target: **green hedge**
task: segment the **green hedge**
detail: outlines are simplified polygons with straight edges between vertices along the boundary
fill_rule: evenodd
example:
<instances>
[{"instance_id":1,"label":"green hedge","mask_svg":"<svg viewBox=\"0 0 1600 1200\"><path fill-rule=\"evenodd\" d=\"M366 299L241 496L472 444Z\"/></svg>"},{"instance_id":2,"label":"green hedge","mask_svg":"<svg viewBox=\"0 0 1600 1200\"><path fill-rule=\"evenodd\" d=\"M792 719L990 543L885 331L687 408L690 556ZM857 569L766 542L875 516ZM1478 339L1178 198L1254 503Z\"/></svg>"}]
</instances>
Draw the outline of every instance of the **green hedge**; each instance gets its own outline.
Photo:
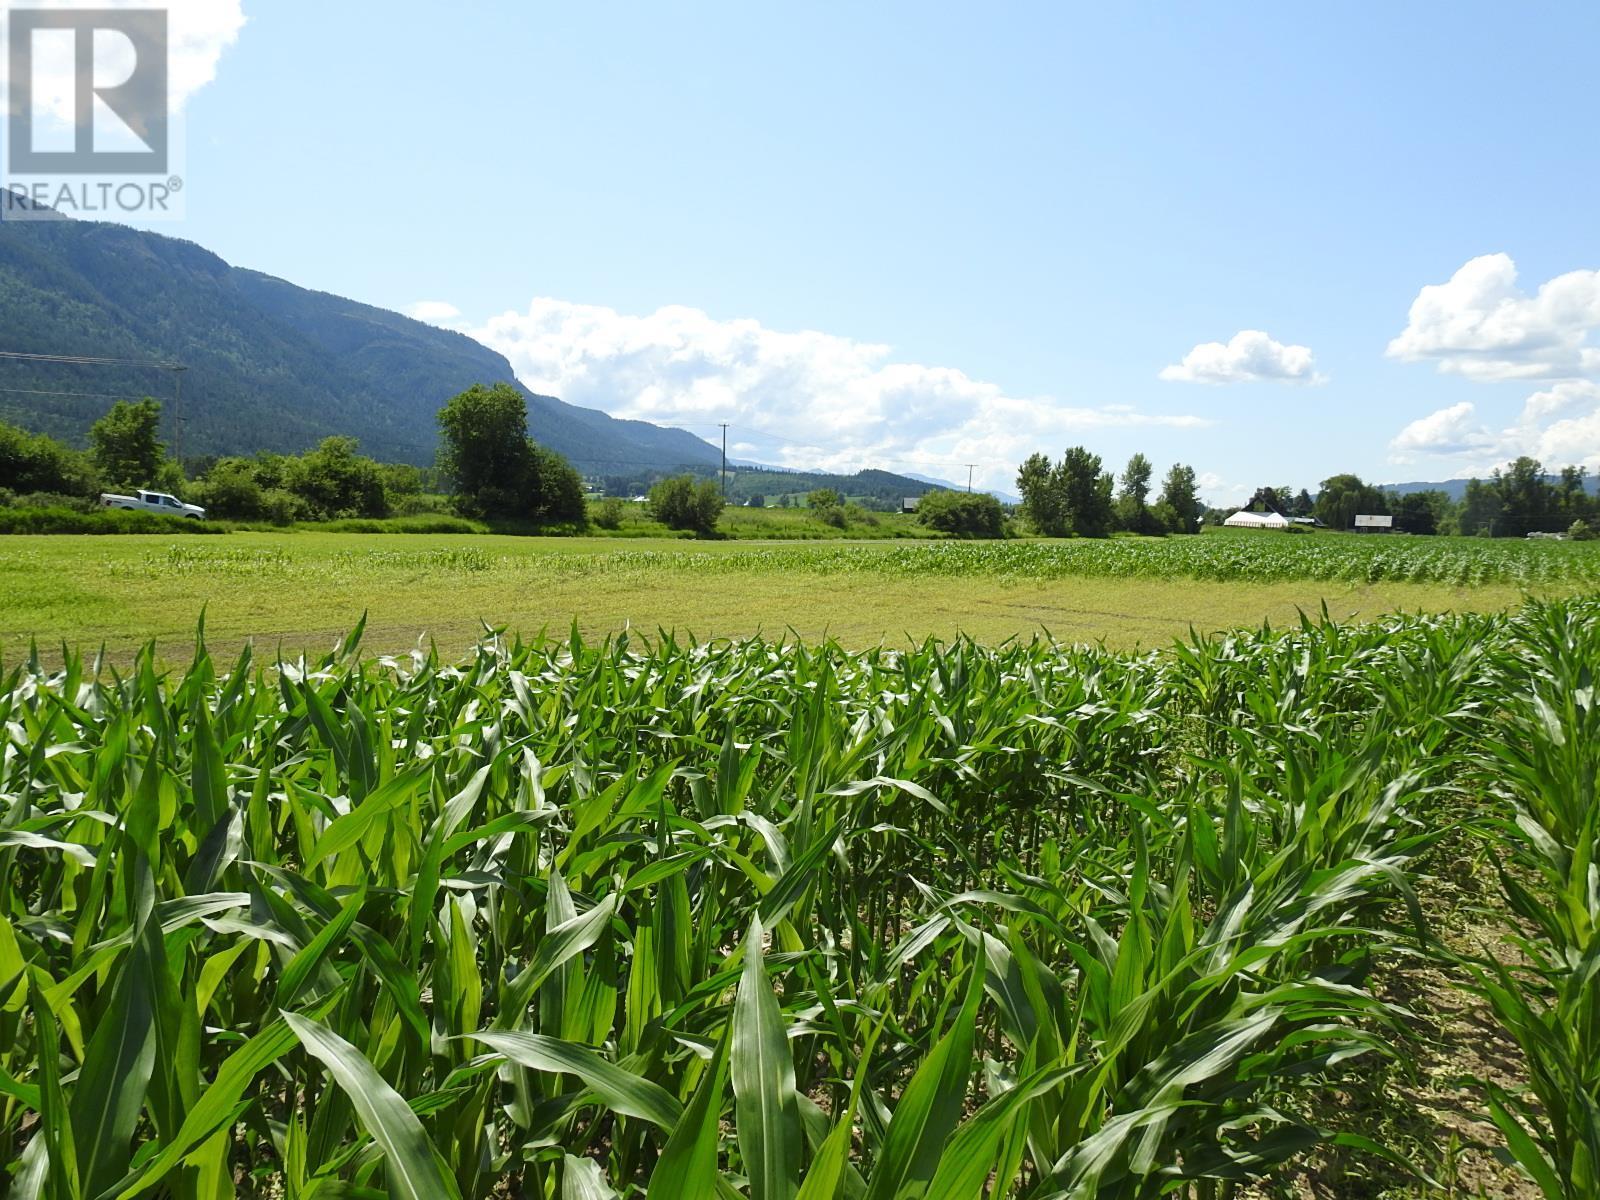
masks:
<instances>
[{"instance_id":1,"label":"green hedge","mask_svg":"<svg viewBox=\"0 0 1600 1200\"><path fill-rule=\"evenodd\" d=\"M42 508L0 508L0 534L148 534L152 533L215 534L228 532L228 526L218 523L132 510L106 509L87 513L59 507Z\"/></svg>"},{"instance_id":2,"label":"green hedge","mask_svg":"<svg viewBox=\"0 0 1600 1200\"><path fill-rule=\"evenodd\" d=\"M442 514L420 514L414 516L379 519L369 518L348 518L317 522L299 522L300 527L321 531L356 533L483 533L487 531L484 523Z\"/></svg>"}]
</instances>

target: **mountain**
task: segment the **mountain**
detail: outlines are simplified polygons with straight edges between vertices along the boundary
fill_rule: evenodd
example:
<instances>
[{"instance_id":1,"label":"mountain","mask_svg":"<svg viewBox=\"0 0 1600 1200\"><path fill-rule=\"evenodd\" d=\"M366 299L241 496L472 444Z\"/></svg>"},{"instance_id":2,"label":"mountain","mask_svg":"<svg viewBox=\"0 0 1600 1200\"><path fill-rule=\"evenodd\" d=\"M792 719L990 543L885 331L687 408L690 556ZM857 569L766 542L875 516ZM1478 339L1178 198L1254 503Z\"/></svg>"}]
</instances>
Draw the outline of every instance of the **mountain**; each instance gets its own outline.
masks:
<instances>
[{"instance_id":1,"label":"mountain","mask_svg":"<svg viewBox=\"0 0 1600 1200\"><path fill-rule=\"evenodd\" d=\"M920 496L934 489L921 480L876 469L865 469L851 475L768 467L729 470L728 495L730 499L741 503L758 494L771 499L784 495L799 495L830 487L846 500L855 500L881 507L898 507L904 498Z\"/></svg>"},{"instance_id":2,"label":"mountain","mask_svg":"<svg viewBox=\"0 0 1600 1200\"><path fill-rule=\"evenodd\" d=\"M913 479L943 489L955 491L965 491L967 486L939 478L908 472L908 476ZM996 489L987 489L988 493L1004 504L1017 505L1022 503L1021 497Z\"/></svg>"},{"instance_id":3,"label":"mountain","mask_svg":"<svg viewBox=\"0 0 1600 1200\"><path fill-rule=\"evenodd\" d=\"M784 496L801 497L814 490L832 488L843 498L880 510L898 510L904 498L920 496L934 488L921 480L880 470L867 469L848 475L729 460L726 481L726 495L731 503L742 504L759 495L771 503ZM647 469L620 469L596 471L607 494L618 496L643 494L661 474ZM687 468L695 475L718 481L720 474L717 463Z\"/></svg>"},{"instance_id":4,"label":"mountain","mask_svg":"<svg viewBox=\"0 0 1600 1200\"><path fill-rule=\"evenodd\" d=\"M1440 491L1446 493L1452 501L1458 502L1464 498L1469 479L1452 479L1438 482L1417 482L1395 483L1380 485L1384 490L1402 495L1425 491ZM1590 494L1600 494L1600 477L1591 477L1586 480L1586 487ZM1561 476L1548 474L1543 477L1549 483L1558 484Z\"/></svg>"},{"instance_id":5,"label":"mountain","mask_svg":"<svg viewBox=\"0 0 1600 1200\"><path fill-rule=\"evenodd\" d=\"M0 222L0 351L184 363L180 406L172 373L145 366L87 366L0 359L0 419L82 444L88 427L118 397L154 396L164 402L167 440L185 455L299 451L332 434L355 435L365 452L381 459L429 464L435 455L437 410L454 394L475 383L510 382L526 395L531 436L570 458L582 470L703 468L719 461L718 449L687 431L616 418L531 392L517 383L507 359L465 335L229 264L194 243L108 223L52 220ZM182 430L170 425L176 407Z\"/></svg>"}]
</instances>

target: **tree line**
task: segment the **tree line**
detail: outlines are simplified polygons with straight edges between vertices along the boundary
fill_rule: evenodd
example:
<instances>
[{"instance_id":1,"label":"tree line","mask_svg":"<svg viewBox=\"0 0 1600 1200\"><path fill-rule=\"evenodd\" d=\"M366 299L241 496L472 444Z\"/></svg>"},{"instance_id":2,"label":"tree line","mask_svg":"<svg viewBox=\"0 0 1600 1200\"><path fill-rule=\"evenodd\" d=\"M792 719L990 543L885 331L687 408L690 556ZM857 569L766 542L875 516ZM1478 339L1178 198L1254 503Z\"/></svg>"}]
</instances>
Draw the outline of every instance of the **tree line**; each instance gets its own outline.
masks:
<instances>
[{"instance_id":1,"label":"tree line","mask_svg":"<svg viewBox=\"0 0 1600 1200\"><path fill-rule=\"evenodd\" d=\"M1017 479L1022 514L1037 533L1052 537L1106 537L1116 531L1156 535L1198 533L1203 512L1194 468L1181 463L1174 464L1165 475L1159 496L1151 503L1154 466L1142 452L1132 455L1119 479L1103 469L1101 458L1083 446L1074 446L1053 464L1045 454L1035 453L1022 464Z\"/></svg>"},{"instance_id":2,"label":"tree line","mask_svg":"<svg viewBox=\"0 0 1600 1200\"><path fill-rule=\"evenodd\" d=\"M585 525L587 517L583 479L567 460L530 437L523 394L507 383L472 386L449 400L439 412L440 444L435 467L380 462L359 453L357 439L335 435L300 455L269 453L176 462L158 435L162 408L158 400L119 401L91 426L84 451L51 437L0 423L0 506L91 508L102 491L159 490L204 506L212 517L279 524L450 511L465 517L530 525ZM1552 475L1533 457L1521 457L1481 479L1470 479L1460 502L1438 489L1399 494L1347 473L1324 479L1316 495L1287 487L1258 487L1245 508L1315 519L1334 530L1350 529L1357 514L1393 515L1395 529L1406 533L1504 537L1560 532L1583 538L1600 529L1600 498L1590 492L1586 468L1571 465ZM1170 467L1156 493L1152 461L1136 452L1117 477L1085 446L1073 446L1057 462L1035 452L1018 469L1019 516L1035 533L1051 537L1105 537L1120 531L1154 536L1197 533L1205 516L1219 523L1237 509L1204 509L1193 468L1179 462ZM956 536L1001 537L1013 533L1011 515L991 494L935 490L921 496L918 521L930 530ZM687 476L654 481L647 508L672 529L713 533L724 507L717 484ZM810 492L806 503L825 521L831 513L846 523L850 509L832 488Z\"/></svg>"},{"instance_id":3,"label":"tree line","mask_svg":"<svg viewBox=\"0 0 1600 1200\"><path fill-rule=\"evenodd\" d=\"M1366 482L1354 474L1337 474L1323 481L1315 498L1303 489L1296 493L1289 487L1259 487L1243 509L1276 512L1288 517L1313 517L1331 529L1349 530L1358 514L1392 515L1396 531L1422 535L1445 534L1492 537L1524 537L1531 533L1567 533L1583 539L1600 524L1600 498L1590 492L1586 468L1570 465L1551 475L1539 460L1525 455L1490 473L1487 479L1471 478L1459 502L1443 490L1427 489L1403 494ZM1213 510L1212 516L1218 522L1239 509Z\"/></svg>"},{"instance_id":4,"label":"tree line","mask_svg":"<svg viewBox=\"0 0 1600 1200\"><path fill-rule=\"evenodd\" d=\"M385 517L448 509L464 517L543 524L585 523L583 478L562 456L536 443L528 434L525 400L513 386L476 385L452 398L439 412L440 448L435 468L380 462L360 454L356 438L333 435L299 456L271 453L201 459L189 471L172 456L158 434L162 408L158 400L118 401L89 431L87 450L79 450L52 437L0 423L0 504L16 507L92 508L101 493L144 489L170 493L203 507L214 518L275 523Z\"/></svg>"}]
</instances>

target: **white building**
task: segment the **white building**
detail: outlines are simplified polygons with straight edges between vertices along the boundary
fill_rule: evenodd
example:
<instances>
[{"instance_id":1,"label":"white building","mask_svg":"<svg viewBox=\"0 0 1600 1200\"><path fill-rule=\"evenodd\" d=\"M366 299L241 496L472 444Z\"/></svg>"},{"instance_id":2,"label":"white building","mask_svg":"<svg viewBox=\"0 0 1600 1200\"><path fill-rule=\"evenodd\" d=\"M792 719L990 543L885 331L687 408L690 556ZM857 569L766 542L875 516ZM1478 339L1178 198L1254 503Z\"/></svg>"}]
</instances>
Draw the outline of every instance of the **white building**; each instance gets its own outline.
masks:
<instances>
[{"instance_id":1,"label":"white building","mask_svg":"<svg viewBox=\"0 0 1600 1200\"><path fill-rule=\"evenodd\" d=\"M1223 523L1226 527L1241 528L1283 530L1290 528L1291 520L1275 512L1261 513L1241 510L1228 517Z\"/></svg>"}]
</instances>

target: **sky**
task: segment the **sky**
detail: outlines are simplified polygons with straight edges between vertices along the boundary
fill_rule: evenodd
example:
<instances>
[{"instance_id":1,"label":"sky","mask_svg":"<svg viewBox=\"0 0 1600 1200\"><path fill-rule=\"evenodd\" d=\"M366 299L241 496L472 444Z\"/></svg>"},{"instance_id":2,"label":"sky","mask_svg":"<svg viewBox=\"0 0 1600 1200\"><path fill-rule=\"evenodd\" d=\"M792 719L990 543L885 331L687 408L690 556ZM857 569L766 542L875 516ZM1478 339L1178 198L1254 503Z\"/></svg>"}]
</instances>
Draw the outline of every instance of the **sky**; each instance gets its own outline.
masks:
<instances>
[{"instance_id":1,"label":"sky","mask_svg":"<svg viewBox=\"0 0 1600 1200\"><path fill-rule=\"evenodd\" d=\"M793 466L898 469L1011 490L1020 459L1083 443L1117 471L1133 452L1194 466L1214 503L1240 499L1261 484L1311 488L1338 471L1392 483L1479 474L1520 453L1600 470L1600 101L1593 85L1600 4L1221 4L677 4L188 0L174 6L174 85L185 116L185 219L156 229L194 240L236 263L461 330L505 353L526 385L572 402L728 438L733 456Z\"/></svg>"}]
</instances>

